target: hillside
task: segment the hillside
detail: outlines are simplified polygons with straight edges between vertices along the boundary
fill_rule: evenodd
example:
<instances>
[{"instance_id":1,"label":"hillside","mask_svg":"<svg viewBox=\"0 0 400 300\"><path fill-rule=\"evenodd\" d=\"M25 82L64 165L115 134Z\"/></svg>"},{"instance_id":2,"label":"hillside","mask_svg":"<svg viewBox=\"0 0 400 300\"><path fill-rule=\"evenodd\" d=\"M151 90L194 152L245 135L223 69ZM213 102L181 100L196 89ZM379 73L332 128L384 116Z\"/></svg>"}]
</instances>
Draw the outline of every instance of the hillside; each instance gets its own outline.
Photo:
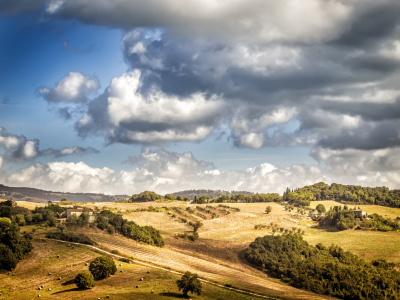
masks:
<instances>
[{"instance_id":1,"label":"hillside","mask_svg":"<svg viewBox=\"0 0 400 300\"><path fill-rule=\"evenodd\" d=\"M0 198L18 200L22 200L32 202L39 202L46 203L49 201L60 201L62 198L66 198L71 201L76 202L112 202L122 200L130 197L126 195L108 195L92 193L67 193L48 191L39 189L22 187L11 187L0 184Z\"/></svg>"}]
</instances>

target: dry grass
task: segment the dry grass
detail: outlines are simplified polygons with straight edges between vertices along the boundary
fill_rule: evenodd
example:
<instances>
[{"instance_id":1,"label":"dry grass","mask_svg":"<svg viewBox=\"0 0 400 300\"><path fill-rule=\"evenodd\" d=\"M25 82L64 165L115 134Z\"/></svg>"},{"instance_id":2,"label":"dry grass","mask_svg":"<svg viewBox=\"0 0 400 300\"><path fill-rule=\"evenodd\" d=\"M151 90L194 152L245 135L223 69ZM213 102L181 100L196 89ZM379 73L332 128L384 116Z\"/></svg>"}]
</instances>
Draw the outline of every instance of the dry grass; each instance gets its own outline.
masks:
<instances>
[{"instance_id":1,"label":"dry grass","mask_svg":"<svg viewBox=\"0 0 400 300\"><path fill-rule=\"evenodd\" d=\"M103 299L110 294L110 299L176 299L182 297L176 286L176 281L180 276L169 272L140 265L123 263L123 267L117 267L124 273L118 272L114 275L103 280L96 281L96 286L88 290L78 290L73 280L77 273L88 269L85 263L89 262L99 255L85 247L77 246L73 249L62 243L49 241L45 242L36 242L34 250L30 256L18 264L14 272L0 274L0 290L4 299L30 299L37 298L40 293L41 298L68 299ZM192 299L260 299L253 296L249 296L208 284L204 284L202 296L191 296ZM44 289L38 290L39 285L44 285ZM145 281L138 281L142 276ZM147 270L152 270L148 275ZM60 254L60 258L55 257ZM48 275L49 271L53 274Z\"/></svg>"},{"instance_id":2,"label":"dry grass","mask_svg":"<svg viewBox=\"0 0 400 300\"><path fill-rule=\"evenodd\" d=\"M327 246L335 244L369 261L380 258L382 258L395 263L400 264L400 232L384 232L372 231L350 230L335 232L329 232L319 229L309 229L307 235L303 237L305 240L314 245L318 243L321 243Z\"/></svg>"},{"instance_id":3,"label":"dry grass","mask_svg":"<svg viewBox=\"0 0 400 300\"><path fill-rule=\"evenodd\" d=\"M44 203L33 202L25 201L16 201L18 206L24 207L29 209L32 210L36 208L37 207L43 207L47 205Z\"/></svg>"}]
</instances>

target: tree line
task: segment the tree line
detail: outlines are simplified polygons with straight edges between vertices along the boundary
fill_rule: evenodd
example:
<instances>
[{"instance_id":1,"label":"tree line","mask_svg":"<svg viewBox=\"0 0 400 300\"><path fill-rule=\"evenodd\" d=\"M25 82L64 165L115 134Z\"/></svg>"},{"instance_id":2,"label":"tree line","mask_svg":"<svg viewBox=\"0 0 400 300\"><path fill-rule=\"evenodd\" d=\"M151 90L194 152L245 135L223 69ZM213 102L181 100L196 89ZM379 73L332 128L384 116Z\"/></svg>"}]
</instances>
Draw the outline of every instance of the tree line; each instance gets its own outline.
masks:
<instances>
[{"instance_id":1,"label":"tree line","mask_svg":"<svg viewBox=\"0 0 400 300\"><path fill-rule=\"evenodd\" d=\"M299 201L329 200L333 200L349 204L372 204L391 207L400 207L400 190L391 190L386 187L365 187L353 185L345 185L334 183L330 185L320 182L313 185L307 186L293 190L287 189L283 194L282 201L297 203Z\"/></svg>"}]
</instances>

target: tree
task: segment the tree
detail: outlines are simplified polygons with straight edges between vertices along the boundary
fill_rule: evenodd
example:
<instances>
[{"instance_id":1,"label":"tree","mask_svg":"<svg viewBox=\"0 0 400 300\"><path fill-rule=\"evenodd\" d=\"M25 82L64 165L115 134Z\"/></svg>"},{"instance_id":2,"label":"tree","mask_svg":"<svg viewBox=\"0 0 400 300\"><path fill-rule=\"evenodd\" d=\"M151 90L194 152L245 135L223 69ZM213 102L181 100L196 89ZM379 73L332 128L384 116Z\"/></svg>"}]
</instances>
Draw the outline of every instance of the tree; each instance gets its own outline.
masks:
<instances>
[{"instance_id":1,"label":"tree","mask_svg":"<svg viewBox=\"0 0 400 300\"><path fill-rule=\"evenodd\" d=\"M166 194L164 198L166 199L164 200L176 200L175 196L172 194Z\"/></svg>"},{"instance_id":2,"label":"tree","mask_svg":"<svg viewBox=\"0 0 400 300\"><path fill-rule=\"evenodd\" d=\"M117 269L116 265L111 257L101 256L95 259L91 262L89 266L89 270L95 279L100 279L105 278L116 273Z\"/></svg>"},{"instance_id":3,"label":"tree","mask_svg":"<svg viewBox=\"0 0 400 300\"><path fill-rule=\"evenodd\" d=\"M19 226L21 226L25 225L25 220L24 215L20 214L17 214L15 218L15 220Z\"/></svg>"},{"instance_id":4,"label":"tree","mask_svg":"<svg viewBox=\"0 0 400 300\"><path fill-rule=\"evenodd\" d=\"M193 231L196 232L197 232L199 228L203 226L203 223L199 221L196 221L193 226Z\"/></svg>"},{"instance_id":5,"label":"tree","mask_svg":"<svg viewBox=\"0 0 400 300\"><path fill-rule=\"evenodd\" d=\"M272 210L272 207L271 206L267 206L265 212L267 213L265 214L269 214Z\"/></svg>"},{"instance_id":6,"label":"tree","mask_svg":"<svg viewBox=\"0 0 400 300\"><path fill-rule=\"evenodd\" d=\"M0 270L6 270L10 271L14 268L15 268L18 262L17 258L15 256L9 247L1 243L0 244Z\"/></svg>"},{"instance_id":7,"label":"tree","mask_svg":"<svg viewBox=\"0 0 400 300\"><path fill-rule=\"evenodd\" d=\"M187 296L188 292L195 293L200 296L202 285L197 274L194 274L188 271L180 278L182 279L177 280L177 285L180 291L182 290L184 296Z\"/></svg>"},{"instance_id":8,"label":"tree","mask_svg":"<svg viewBox=\"0 0 400 300\"><path fill-rule=\"evenodd\" d=\"M81 289L87 289L91 288L95 286L95 283L94 278L92 274L87 272L81 272L79 273L78 273L74 280L74 282L80 290Z\"/></svg>"},{"instance_id":9,"label":"tree","mask_svg":"<svg viewBox=\"0 0 400 300\"><path fill-rule=\"evenodd\" d=\"M151 191L144 191L146 192L141 192L143 193L133 195L133 196L127 201L131 203L136 202L146 202L160 200L162 199L162 196Z\"/></svg>"},{"instance_id":10,"label":"tree","mask_svg":"<svg viewBox=\"0 0 400 300\"><path fill-rule=\"evenodd\" d=\"M318 204L316 207L317 212L321 214L321 213L325 213L326 211L326 209L324 205L322 204Z\"/></svg>"}]
</instances>

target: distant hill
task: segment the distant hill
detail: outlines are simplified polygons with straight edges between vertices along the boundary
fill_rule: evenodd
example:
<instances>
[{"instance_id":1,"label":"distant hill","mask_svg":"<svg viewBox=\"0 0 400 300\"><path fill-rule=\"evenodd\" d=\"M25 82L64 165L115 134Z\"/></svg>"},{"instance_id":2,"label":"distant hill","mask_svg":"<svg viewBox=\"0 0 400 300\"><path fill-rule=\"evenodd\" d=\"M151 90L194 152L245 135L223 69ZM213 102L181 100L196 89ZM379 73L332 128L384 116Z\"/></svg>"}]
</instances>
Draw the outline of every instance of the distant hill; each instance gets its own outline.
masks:
<instances>
[{"instance_id":1,"label":"distant hill","mask_svg":"<svg viewBox=\"0 0 400 300\"><path fill-rule=\"evenodd\" d=\"M26 201L47 203L49 201L59 201L63 198L67 198L69 201L78 202L110 202L124 200L130 197L126 195L108 195L92 193L67 193L48 191L43 190L39 189L22 187L10 187L0 184L0 198L17 200L22 200Z\"/></svg>"},{"instance_id":2,"label":"distant hill","mask_svg":"<svg viewBox=\"0 0 400 300\"><path fill-rule=\"evenodd\" d=\"M188 190L172 193L175 197L180 196L184 197L188 197L192 200L193 200L195 196L200 197L204 195L208 195L211 199L217 197L221 196L223 194L231 196L234 195L241 194L250 195L254 195L254 193L246 191L230 191L232 192L221 190L214 190L202 189L198 189L196 190Z\"/></svg>"}]
</instances>

